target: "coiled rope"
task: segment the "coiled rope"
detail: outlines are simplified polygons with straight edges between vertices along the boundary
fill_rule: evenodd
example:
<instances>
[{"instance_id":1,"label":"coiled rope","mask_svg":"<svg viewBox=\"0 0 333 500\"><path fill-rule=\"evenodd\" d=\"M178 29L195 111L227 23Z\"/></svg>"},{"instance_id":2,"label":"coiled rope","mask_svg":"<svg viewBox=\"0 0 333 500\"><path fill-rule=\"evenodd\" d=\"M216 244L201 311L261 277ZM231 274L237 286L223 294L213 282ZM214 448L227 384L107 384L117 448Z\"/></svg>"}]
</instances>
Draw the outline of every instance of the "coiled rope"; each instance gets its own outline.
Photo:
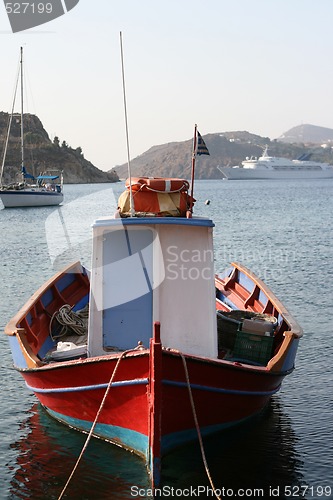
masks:
<instances>
[{"instance_id":1,"label":"coiled rope","mask_svg":"<svg viewBox=\"0 0 333 500\"><path fill-rule=\"evenodd\" d=\"M193 398L189 377L186 361L184 355L179 351L180 356L181 356L184 368L186 379L189 395L192 410L196 429L199 441L200 448L203 461L208 479L213 490L215 497L219 500L222 498L217 494L216 489L213 483L207 462L205 454L203 442L197 416Z\"/></svg>"},{"instance_id":2,"label":"coiled rope","mask_svg":"<svg viewBox=\"0 0 333 500\"><path fill-rule=\"evenodd\" d=\"M88 321L89 309L88 305L81 310L76 312L72 310L73 306L68 305L70 304L65 304L56 311L52 316L49 325L49 333L53 341L60 338L74 333L80 336L86 335L88 328ZM51 332L55 330L55 332Z\"/></svg>"}]
</instances>

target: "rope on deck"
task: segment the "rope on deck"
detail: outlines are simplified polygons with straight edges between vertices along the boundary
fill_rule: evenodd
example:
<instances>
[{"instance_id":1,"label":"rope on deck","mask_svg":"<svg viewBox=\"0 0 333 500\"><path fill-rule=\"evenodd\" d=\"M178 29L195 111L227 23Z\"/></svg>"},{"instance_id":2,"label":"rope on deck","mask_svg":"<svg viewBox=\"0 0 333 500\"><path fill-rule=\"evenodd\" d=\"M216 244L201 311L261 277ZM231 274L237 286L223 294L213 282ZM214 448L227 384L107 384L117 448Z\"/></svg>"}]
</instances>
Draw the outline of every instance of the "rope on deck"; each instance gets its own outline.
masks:
<instances>
[{"instance_id":1,"label":"rope on deck","mask_svg":"<svg viewBox=\"0 0 333 500\"><path fill-rule=\"evenodd\" d=\"M81 336L85 335L88 330L88 316L89 312L88 305L81 310L76 312L72 310L74 308L68 304L64 304L63 306L52 315L49 325L49 332L51 337L54 341L64 336L75 333L76 335Z\"/></svg>"}]
</instances>

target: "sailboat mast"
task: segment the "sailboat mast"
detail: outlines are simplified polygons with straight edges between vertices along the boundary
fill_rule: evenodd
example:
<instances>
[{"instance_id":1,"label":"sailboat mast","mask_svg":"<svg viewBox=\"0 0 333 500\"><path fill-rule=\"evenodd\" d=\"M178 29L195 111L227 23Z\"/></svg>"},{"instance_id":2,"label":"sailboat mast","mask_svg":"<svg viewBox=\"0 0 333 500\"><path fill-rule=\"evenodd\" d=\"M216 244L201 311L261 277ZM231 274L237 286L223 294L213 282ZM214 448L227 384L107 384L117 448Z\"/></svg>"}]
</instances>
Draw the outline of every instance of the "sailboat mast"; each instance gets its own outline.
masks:
<instances>
[{"instance_id":1,"label":"sailboat mast","mask_svg":"<svg viewBox=\"0 0 333 500\"><path fill-rule=\"evenodd\" d=\"M20 71L18 69L16 80L11 110L8 123L6 139L3 154L1 166L0 182L0 186L4 185L3 184L3 179L4 169L7 152L8 146L11 127L13 117L18 85L20 75Z\"/></svg>"},{"instance_id":2,"label":"sailboat mast","mask_svg":"<svg viewBox=\"0 0 333 500\"><path fill-rule=\"evenodd\" d=\"M23 116L23 49L21 46L20 53L21 54L20 61L20 68L21 88L21 169L23 173L24 163L24 139L23 134L24 136Z\"/></svg>"}]
</instances>

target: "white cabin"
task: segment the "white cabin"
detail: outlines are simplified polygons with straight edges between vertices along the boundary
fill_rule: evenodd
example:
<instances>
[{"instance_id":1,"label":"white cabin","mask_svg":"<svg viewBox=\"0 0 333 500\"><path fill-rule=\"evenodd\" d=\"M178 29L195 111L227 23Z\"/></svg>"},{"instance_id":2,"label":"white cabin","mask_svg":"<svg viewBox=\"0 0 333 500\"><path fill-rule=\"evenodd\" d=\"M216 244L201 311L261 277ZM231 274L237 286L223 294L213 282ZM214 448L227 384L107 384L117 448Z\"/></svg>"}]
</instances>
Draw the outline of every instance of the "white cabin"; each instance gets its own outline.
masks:
<instances>
[{"instance_id":1,"label":"white cabin","mask_svg":"<svg viewBox=\"0 0 333 500\"><path fill-rule=\"evenodd\" d=\"M153 330L153 323L158 320L161 325L161 342L164 347L175 349L187 354L209 357L217 357L217 349L213 241L213 221L204 218L149 217L143 218L132 217L98 219L93 226L93 244L88 341L89 356L98 356L116 351L134 348L141 342L148 349Z\"/></svg>"}]
</instances>

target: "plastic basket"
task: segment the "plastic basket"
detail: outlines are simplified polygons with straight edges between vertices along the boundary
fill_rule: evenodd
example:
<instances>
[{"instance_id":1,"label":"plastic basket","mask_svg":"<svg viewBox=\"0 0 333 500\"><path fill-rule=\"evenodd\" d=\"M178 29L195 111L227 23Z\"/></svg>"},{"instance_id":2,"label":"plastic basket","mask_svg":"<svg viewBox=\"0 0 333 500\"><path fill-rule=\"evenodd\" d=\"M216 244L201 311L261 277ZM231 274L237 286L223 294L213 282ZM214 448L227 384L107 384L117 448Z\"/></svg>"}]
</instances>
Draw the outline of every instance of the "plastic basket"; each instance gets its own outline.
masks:
<instances>
[{"instance_id":1,"label":"plastic basket","mask_svg":"<svg viewBox=\"0 0 333 500\"><path fill-rule=\"evenodd\" d=\"M255 362L262 365L266 365L271 357L272 353L274 337L254 334L243 331L237 331L233 352L233 358L246 361L247 360Z\"/></svg>"},{"instance_id":2,"label":"plastic basket","mask_svg":"<svg viewBox=\"0 0 333 500\"><path fill-rule=\"evenodd\" d=\"M218 349L228 349L233 350L235 343L237 332L242 329L242 324L245 319L251 319L255 318L273 322L277 319L273 317L266 314L262 314L244 310L234 310L227 312L217 311L217 320L218 342Z\"/></svg>"}]
</instances>

